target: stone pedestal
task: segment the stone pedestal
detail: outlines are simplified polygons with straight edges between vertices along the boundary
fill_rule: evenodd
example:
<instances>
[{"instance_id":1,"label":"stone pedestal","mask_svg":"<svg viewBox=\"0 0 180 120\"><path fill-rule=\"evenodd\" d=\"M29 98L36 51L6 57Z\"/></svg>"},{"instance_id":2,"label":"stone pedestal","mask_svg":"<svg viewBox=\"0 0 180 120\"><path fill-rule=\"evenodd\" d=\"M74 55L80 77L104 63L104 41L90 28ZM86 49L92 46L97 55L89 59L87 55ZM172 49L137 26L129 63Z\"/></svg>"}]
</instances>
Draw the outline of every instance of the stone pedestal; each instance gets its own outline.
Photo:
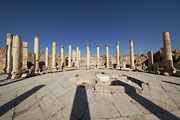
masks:
<instances>
[{"instance_id":1,"label":"stone pedestal","mask_svg":"<svg viewBox=\"0 0 180 120\"><path fill-rule=\"evenodd\" d=\"M109 49L108 51L109 44L107 44L105 45L106 49L106 68L109 68Z\"/></svg>"},{"instance_id":2,"label":"stone pedestal","mask_svg":"<svg viewBox=\"0 0 180 120\"><path fill-rule=\"evenodd\" d=\"M35 61L35 73L39 73L40 72L39 65L39 52L40 54L39 47L39 38L37 37L35 37L34 42L34 47Z\"/></svg>"},{"instance_id":3,"label":"stone pedestal","mask_svg":"<svg viewBox=\"0 0 180 120\"><path fill-rule=\"evenodd\" d=\"M28 43L26 42L22 42L22 69L27 69L27 64L28 50Z\"/></svg>"},{"instance_id":4,"label":"stone pedestal","mask_svg":"<svg viewBox=\"0 0 180 120\"><path fill-rule=\"evenodd\" d=\"M174 71L175 69L173 66L172 53L171 48L171 44L170 39L169 32L163 32L163 41L164 45L165 57L164 55L165 59L165 65L164 63L165 71L169 72L167 71Z\"/></svg>"},{"instance_id":5,"label":"stone pedestal","mask_svg":"<svg viewBox=\"0 0 180 120\"><path fill-rule=\"evenodd\" d=\"M46 51L45 61L45 65L48 69L49 65L49 48L47 46Z\"/></svg>"},{"instance_id":6,"label":"stone pedestal","mask_svg":"<svg viewBox=\"0 0 180 120\"><path fill-rule=\"evenodd\" d=\"M7 44L6 42L7 48L7 55L6 56L7 60L6 58L7 64L6 69L6 73L11 73L12 69L12 58L13 60L12 55L12 47L13 39L13 35L11 34L7 34Z\"/></svg>"},{"instance_id":7,"label":"stone pedestal","mask_svg":"<svg viewBox=\"0 0 180 120\"><path fill-rule=\"evenodd\" d=\"M128 41L130 42L130 63L131 69L135 69L134 64L134 51L133 44L133 40Z\"/></svg>"},{"instance_id":8,"label":"stone pedestal","mask_svg":"<svg viewBox=\"0 0 180 120\"><path fill-rule=\"evenodd\" d=\"M90 51L89 44L86 45L87 49L87 69L91 68L90 67Z\"/></svg>"},{"instance_id":9,"label":"stone pedestal","mask_svg":"<svg viewBox=\"0 0 180 120\"><path fill-rule=\"evenodd\" d=\"M100 45L98 44L96 45L97 49L97 68L101 67L100 66L100 60L99 49Z\"/></svg>"},{"instance_id":10,"label":"stone pedestal","mask_svg":"<svg viewBox=\"0 0 180 120\"><path fill-rule=\"evenodd\" d=\"M120 65L119 56L119 42L116 42L116 62L117 64L116 69L120 69Z\"/></svg>"},{"instance_id":11,"label":"stone pedestal","mask_svg":"<svg viewBox=\"0 0 180 120\"><path fill-rule=\"evenodd\" d=\"M56 63L56 44L57 43L53 42L52 49L52 70L53 72L57 70Z\"/></svg>"},{"instance_id":12,"label":"stone pedestal","mask_svg":"<svg viewBox=\"0 0 180 120\"><path fill-rule=\"evenodd\" d=\"M68 62L68 67L72 67L71 62L71 45L69 45L69 49Z\"/></svg>"},{"instance_id":13,"label":"stone pedestal","mask_svg":"<svg viewBox=\"0 0 180 120\"><path fill-rule=\"evenodd\" d=\"M60 65L62 69L64 66L64 46L61 46L61 65Z\"/></svg>"},{"instance_id":14,"label":"stone pedestal","mask_svg":"<svg viewBox=\"0 0 180 120\"><path fill-rule=\"evenodd\" d=\"M148 53L148 70L151 71L153 70L153 63L154 65L153 58L153 53L154 52L150 51Z\"/></svg>"},{"instance_id":15,"label":"stone pedestal","mask_svg":"<svg viewBox=\"0 0 180 120\"><path fill-rule=\"evenodd\" d=\"M13 66L11 79L15 79L21 77L20 63L21 61L20 62L21 57L20 59L21 47L21 39L18 35L14 35L16 36L13 36L13 44L12 48L13 46L12 50L13 54L12 52L13 58Z\"/></svg>"}]
</instances>

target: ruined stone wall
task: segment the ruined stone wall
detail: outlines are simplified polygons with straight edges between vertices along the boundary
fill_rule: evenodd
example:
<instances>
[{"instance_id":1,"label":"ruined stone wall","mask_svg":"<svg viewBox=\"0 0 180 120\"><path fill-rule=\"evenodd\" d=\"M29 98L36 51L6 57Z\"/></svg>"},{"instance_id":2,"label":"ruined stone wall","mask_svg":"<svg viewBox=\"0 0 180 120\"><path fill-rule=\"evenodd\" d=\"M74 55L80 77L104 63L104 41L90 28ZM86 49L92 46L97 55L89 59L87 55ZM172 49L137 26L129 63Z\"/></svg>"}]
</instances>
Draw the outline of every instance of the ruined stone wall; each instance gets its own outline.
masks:
<instances>
[{"instance_id":1,"label":"ruined stone wall","mask_svg":"<svg viewBox=\"0 0 180 120\"><path fill-rule=\"evenodd\" d=\"M3 73L5 68L6 60L6 49L4 47L0 47L0 73Z\"/></svg>"}]
</instances>

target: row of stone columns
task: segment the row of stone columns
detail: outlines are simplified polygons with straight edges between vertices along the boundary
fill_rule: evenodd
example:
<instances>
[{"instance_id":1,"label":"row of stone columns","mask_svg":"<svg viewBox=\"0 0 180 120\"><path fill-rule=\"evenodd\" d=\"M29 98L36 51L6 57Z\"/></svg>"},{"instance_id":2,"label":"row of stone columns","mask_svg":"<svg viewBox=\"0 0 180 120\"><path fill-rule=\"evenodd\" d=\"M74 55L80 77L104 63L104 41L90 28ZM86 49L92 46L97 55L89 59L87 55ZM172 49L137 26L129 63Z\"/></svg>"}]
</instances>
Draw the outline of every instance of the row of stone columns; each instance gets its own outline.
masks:
<instances>
[{"instance_id":1,"label":"row of stone columns","mask_svg":"<svg viewBox=\"0 0 180 120\"><path fill-rule=\"evenodd\" d=\"M134 41L130 40L130 64L132 69L134 69L134 53L133 42ZM116 64L116 69L120 69L119 53L119 42L116 42L116 60L117 66ZM107 44L105 45L106 49L106 68L110 67L109 66L109 45ZM99 49L100 45L98 44L96 45L97 49L97 68L101 67L100 66L100 60ZM89 55L88 56L89 52L89 45L87 45L87 66L90 66L88 65L89 63L89 57L88 59Z\"/></svg>"},{"instance_id":2,"label":"row of stone columns","mask_svg":"<svg viewBox=\"0 0 180 120\"><path fill-rule=\"evenodd\" d=\"M26 69L27 67L27 55L28 51L27 49L28 45L27 42L21 42L21 37L17 35L13 35L8 33L7 36L7 40L5 41L7 41L6 45L7 45L6 64L7 62L6 67L6 71L9 75L8 78L14 79L20 77L22 73L21 72L22 69Z\"/></svg>"},{"instance_id":3,"label":"row of stone columns","mask_svg":"<svg viewBox=\"0 0 180 120\"><path fill-rule=\"evenodd\" d=\"M174 70L172 59L171 47L169 35L169 32L164 32L163 34L163 38L164 48L163 48L165 52L164 53L165 61L164 66L166 71L173 70ZM71 61L71 45L69 45L68 65L68 67L72 67L72 64L70 64L73 62L74 65L75 61L75 56L76 58L76 62L75 66L79 66L80 63L79 62L81 57L79 47L76 48L76 52L75 50L73 50L72 57L72 62ZM134 62L134 53L133 40L131 40L129 41L130 47L130 65L131 69L135 69ZM52 60L52 68L56 68L56 43L53 42ZM118 69L120 68L119 55L119 42L116 42L116 60L117 64L116 69ZM152 69L153 67L153 54L152 52L148 52L148 63L149 69ZM86 45L87 49L87 69L91 68L90 67L90 49L89 44ZM109 66L109 46L110 45L106 44L106 68L110 67ZM100 45L98 44L96 45L97 49L97 68L101 67L100 66L100 60L99 49ZM63 51L64 53L64 48L62 45L61 50L61 65L59 66L63 67L64 63L64 56ZM36 61L40 60L39 59L38 55L37 57L36 55ZM35 38L35 42L35 43L39 44L36 40L38 38ZM47 60L48 58L46 56L46 62L47 61L49 60ZM48 66L47 62L46 63L46 66ZM38 52L37 50L35 53ZM9 45L11 45L10 42ZM36 64L38 64L37 61ZM10 35L9 38L11 37ZM46 53L47 55L47 52Z\"/></svg>"}]
</instances>

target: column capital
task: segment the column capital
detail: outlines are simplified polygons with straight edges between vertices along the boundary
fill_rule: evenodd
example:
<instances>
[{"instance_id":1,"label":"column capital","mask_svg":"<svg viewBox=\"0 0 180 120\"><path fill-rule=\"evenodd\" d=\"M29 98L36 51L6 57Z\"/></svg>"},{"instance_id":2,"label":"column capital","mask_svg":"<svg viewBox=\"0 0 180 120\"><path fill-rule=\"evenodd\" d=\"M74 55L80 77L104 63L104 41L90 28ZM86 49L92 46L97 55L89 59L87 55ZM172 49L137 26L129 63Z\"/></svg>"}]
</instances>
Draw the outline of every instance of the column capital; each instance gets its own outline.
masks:
<instances>
[{"instance_id":1,"label":"column capital","mask_svg":"<svg viewBox=\"0 0 180 120\"><path fill-rule=\"evenodd\" d=\"M39 39L39 37L35 37L34 39Z\"/></svg>"},{"instance_id":2,"label":"column capital","mask_svg":"<svg viewBox=\"0 0 180 120\"><path fill-rule=\"evenodd\" d=\"M169 31L164 31L166 32L162 32L164 33L162 34L169 33Z\"/></svg>"},{"instance_id":3,"label":"column capital","mask_svg":"<svg viewBox=\"0 0 180 120\"><path fill-rule=\"evenodd\" d=\"M88 42L86 45L87 46L89 46Z\"/></svg>"},{"instance_id":4,"label":"column capital","mask_svg":"<svg viewBox=\"0 0 180 120\"><path fill-rule=\"evenodd\" d=\"M61 48L64 48L64 46L61 46Z\"/></svg>"},{"instance_id":5,"label":"column capital","mask_svg":"<svg viewBox=\"0 0 180 120\"><path fill-rule=\"evenodd\" d=\"M7 33L7 37L9 38L13 36L11 33Z\"/></svg>"},{"instance_id":6,"label":"column capital","mask_svg":"<svg viewBox=\"0 0 180 120\"><path fill-rule=\"evenodd\" d=\"M28 45L28 43L26 42L22 42L23 46L23 47L27 47Z\"/></svg>"},{"instance_id":7,"label":"column capital","mask_svg":"<svg viewBox=\"0 0 180 120\"><path fill-rule=\"evenodd\" d=\"M96 47L99 47L101 45L97 44L96 43Z\"/></svg>"},{"instance_id":8,"label":"column capital","mask_svg":"<svg viewBox=\"0 0 180 120\"><path fill-rule=\"evenodd\" d=\"M129 42L133 42L133 39L130 39Z\"/></svg>"},{"instance_id":9,"label":"column capital","mask_svg":"<svg viewBox=\"0 0 180 120\"><path fill-rule=\"evenodd\" d=\"M107 47L110 45L108 44L104 45Z\"/></svg>"},{"instance_id":10,"label":"column capital","mask_svg":"<svg viewBox=\"0 0 180 120\"><path fill-rule=\"evenodd\" d=\"M116 45L119 45L119 42L116 42Z\"/></svg>"}]
</instances>

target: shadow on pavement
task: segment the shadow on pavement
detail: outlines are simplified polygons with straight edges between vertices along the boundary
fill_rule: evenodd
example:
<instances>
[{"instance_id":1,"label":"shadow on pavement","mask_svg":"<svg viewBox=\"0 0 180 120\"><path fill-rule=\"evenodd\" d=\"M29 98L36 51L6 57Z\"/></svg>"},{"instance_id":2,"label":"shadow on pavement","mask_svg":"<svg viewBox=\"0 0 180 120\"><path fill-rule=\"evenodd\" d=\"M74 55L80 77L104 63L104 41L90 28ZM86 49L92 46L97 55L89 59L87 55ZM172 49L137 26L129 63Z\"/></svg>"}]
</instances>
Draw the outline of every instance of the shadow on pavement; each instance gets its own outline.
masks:
<instances>
[{"instance_id":1,"label":"shadow on pavement","mask_svg":"<svg viewBox=\"0 0 180 120\"><path fill-rule=\"evenodd\" d=\"M179 118L166 110L155 104L149 100L140 95L136 93L136 89L132 86L126 83L122 82L118 80L114 80L116 81L112 81L111 85L121 85L126 86L128 87L126 88L125 86L125 93L141 105L156 116L157 117L162 120L179 120ZM129 89L126 89L131 87L132 91L133 89L133 93L131 92L130 94L128 90ZM131 106L126 106L129 107Z\"/></svg>"},{"instance_id":2,"label":"shadow on pavement","mask_svg":"<svg viewBox=\"0 0 180 120\"><path fill-rule=\"evenodd\" d=\"M75 95L72 109L71 111L70 120L78 119L79 120L91 120L90 115L87 96L86 90L84 86L77 86Z\"/></svg>"},{"instance_id":3,"label":"shadow on pavement","mask_svg":"<svg viewBox=\"0 0 180 120\"><path fill-rule=\"evenodd\" d=\"M36 92L40 89L46 85L40 85L38 86L37 86L26 92L12 100L4 104L5 105L0 106L0 116L2 116L3 115L14 107L21 103L23 101Z\"/></svg>"},{"instance_id":4,"label":"shadow on pavement","mask_svg":"<svg viewBox=\"0 0 180 120\"><path fill-rule=\"evenodd\" d=\"M166 80L162 81L163 82L172 84L180 86L180 84L178 83L171 82L169 81L164 81Z\"/></svg>"}]
</instances>

